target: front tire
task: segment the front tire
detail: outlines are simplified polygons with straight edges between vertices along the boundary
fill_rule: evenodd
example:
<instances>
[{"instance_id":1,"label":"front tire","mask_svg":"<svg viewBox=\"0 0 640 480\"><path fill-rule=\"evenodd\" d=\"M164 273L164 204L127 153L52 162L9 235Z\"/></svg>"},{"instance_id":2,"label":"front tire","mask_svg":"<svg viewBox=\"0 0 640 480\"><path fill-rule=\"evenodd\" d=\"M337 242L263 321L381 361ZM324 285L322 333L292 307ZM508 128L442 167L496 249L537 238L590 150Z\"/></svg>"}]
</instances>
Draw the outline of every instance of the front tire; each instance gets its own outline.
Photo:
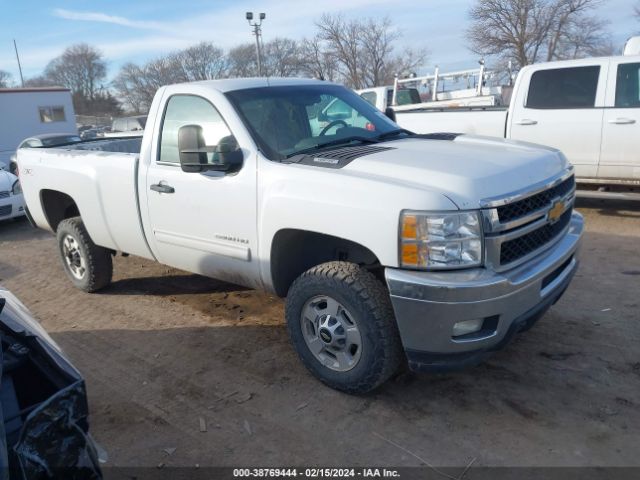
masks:
<instances>
[{"instance_id":1,"label":"front tire","mask_svg":"<svg viewBox=\"0 0 640 480\"><path fill-rule=\"evenodd\" d=\"M111 254L109 250L96 245L91 239L80 217L75 217L61 221L57 229L57 236L58 248L62 264L65 272L75 287L88 292L95 292L111 283L113 267Z\"/></svg>"},{"instance_id":2,"label":"front tire","mask_svg":"<svg viewBox=\"0 0 640 480\"><path fill-rule=\"evenodd\" d=\"M324 383L332 388L349 393L360 394L372 391L391 377L403 362L403 351L388 293L383 285L373 274L353 263L335 261L322 264L312 268L300 276L290 287L286 301L285 312L289 334L293 345L303 363L311 373Z\"/></svg>"}]
</instances>

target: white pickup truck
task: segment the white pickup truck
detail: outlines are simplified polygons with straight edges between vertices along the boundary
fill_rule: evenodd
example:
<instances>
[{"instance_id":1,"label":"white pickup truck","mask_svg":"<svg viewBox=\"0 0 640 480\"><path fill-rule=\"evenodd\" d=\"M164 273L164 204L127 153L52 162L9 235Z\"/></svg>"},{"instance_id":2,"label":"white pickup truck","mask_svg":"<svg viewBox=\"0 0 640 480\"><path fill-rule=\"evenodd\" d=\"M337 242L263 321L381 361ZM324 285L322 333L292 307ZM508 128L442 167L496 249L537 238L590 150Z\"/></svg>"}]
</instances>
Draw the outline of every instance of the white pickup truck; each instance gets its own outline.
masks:
<instances>
[{"instance_id":1,"label":"white pickup truck","mask_svg":"<svg viewBox=\"0 0 640 480\"><path fill-rule=\"evenodd\" d=\"M396 121L401 127L420 133L440 132L445 131L498 137L546 145L560 149L574 166L578 183L612 191L601 193L605 197L640 188L640 55L585 59L537 64L522 68L516 80L509 108L420 109L398 111Z\"/></svg>"},{"instance_id":2,"label":"white pickup truck","mask_svg":"<svg viewBox=\"0 0 640 480\"><path fill-rule=\"evenodd\" d=\"M575 181L572 168L560 151L545 147L466 136L419 136L406 132L355 93L337 84L301 79L248 79L199 82L162 87L155 95L143 138L94 140L58 148L19 150L18 163L31 222L56 234L61 262L73 285L90 292L107 287L112 277L112 255L122 251L192 272L275 293L286 298L286 320L292 343L307 369L329 386L349 392L366 392L386 381L406 361L413 370L438 370L475 364L532 324L563 294L578 267L577 253L583 229L583 218L573 210ZM339 100L367 120L365 129L341 120L323 126L317 117L324 106Z\"/></svg>"}]
</instances>

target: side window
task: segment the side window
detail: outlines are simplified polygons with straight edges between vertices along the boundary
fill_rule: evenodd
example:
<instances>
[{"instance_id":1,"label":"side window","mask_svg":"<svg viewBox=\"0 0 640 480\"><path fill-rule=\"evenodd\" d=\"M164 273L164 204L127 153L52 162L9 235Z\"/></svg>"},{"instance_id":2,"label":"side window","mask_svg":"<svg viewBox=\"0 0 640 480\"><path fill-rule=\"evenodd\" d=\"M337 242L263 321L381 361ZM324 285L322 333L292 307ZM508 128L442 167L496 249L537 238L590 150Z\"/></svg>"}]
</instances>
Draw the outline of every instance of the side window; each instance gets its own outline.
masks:
<instances>
[{"instance_id":1,"label":"side window","mask_svg":"<svg viewBox=\"0 0 640 480\"><path fill-rule=\"evenodd\" d=\"M619 64L617 71L615 107L619 108L640 107L640 63Z\"/></svg>"},{"instance_id":2,"label":"side window","mask_svg":"<svg viewBox=\"0 0 640 480\"><path fill-rule=\"evenodd\" d=\"M47 106L45 107L39 107L39 114L41 123L60 122L64 122L66 119L64 109L64 107L60 106L55 106L51 107Z\"/></svg>"},{"instance_id":3,"label":"side window","mask_svg":"<svg viewBox=\"0 0 640 480\"><path fill-rule=\"evenodd\" d=\"M222 138L231 135L231 132L215 107L206 100L200 97L189 95L175 95L169 99L166 109L162 126L158 162L179 164L178 137L178 132L181 127L187 125L198 125L202 127L204 139L207 146L216 146ZM214 152L208 154L210 163L213 159Z\"/></svg>"},{"instance_id":4,"label":"side window","mask_svg":"<svg viewBox=\"0 0 640 480\"><path fill-rule=\"evenodd\" d=\"M527 108L542 109L565 109L594 108L600 70L600 66L579 67L542 70L534 72L531 79L526 104Z\"/></svg>"},{"instance_id":5,"label":"side window","mask_svg":"<svg viewBox=\"0 0 640 480\"><path fill-rule=\"evenodd\" d=\"M350 118L353 114L353 108L340 99L337 99L325 109L325 115L329 121L344 120Z\"/></svg>"},{"instance_id":6,"label":"side window","mask_svg":"<svg viewBox=\"0 0 640 480\"><path fill-rule=\"evenodd\" d=\"M414 87L409 89L398 89L396 96L396 101L398 105L403 105L416 104L421 102L420 96L418 91Z\"/></svg>"},{"instance_id":7,"label":"side window","mask_svg":"<svg viewBox=\"0 0 640 480\"><path fill-rule=\"evenodd\" d=\"M376 92L371 91L369 92L362 92L361 97L375 107L377 102L377 96Z\"/></svg>"}]
</instances>

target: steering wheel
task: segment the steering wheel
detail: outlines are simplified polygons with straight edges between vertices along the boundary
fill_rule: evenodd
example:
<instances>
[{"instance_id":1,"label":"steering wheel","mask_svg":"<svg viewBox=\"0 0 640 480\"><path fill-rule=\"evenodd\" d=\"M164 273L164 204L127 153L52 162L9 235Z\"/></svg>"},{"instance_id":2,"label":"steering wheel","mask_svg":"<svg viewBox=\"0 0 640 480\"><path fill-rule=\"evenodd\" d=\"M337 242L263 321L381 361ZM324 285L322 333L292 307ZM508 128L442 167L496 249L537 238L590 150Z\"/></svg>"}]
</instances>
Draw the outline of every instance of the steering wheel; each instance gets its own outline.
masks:
<instances>
[{"instance_id":1,"label":"steering wheel","mask_svg":"<svg viewBox=\"0 0 640 480\"><path fill-rule=\"evenodd\" d=\"M345 127L348 127L348 124L343 120L336 120L331 122L326 126L325 126L319 134L319 136L324 136L331 128L340 124L341 124Z\"/></svg>"}]
</instances>

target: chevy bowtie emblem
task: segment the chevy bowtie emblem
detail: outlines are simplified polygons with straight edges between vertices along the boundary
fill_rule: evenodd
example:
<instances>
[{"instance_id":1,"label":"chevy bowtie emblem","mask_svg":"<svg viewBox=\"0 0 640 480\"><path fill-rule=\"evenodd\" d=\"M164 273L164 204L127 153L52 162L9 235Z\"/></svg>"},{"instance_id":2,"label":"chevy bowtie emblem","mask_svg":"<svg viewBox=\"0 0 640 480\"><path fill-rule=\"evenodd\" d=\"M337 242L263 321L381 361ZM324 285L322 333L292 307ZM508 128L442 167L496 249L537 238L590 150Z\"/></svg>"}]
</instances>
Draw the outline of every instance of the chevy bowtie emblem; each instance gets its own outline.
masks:
<instances>
[{"instance_id":1,"label":"chevy bowtie emblem","mask_svg":"<svg viewBox=\"0 0 640 480\"><path fill-rule=\"evenodd\" d=\"M551 224L557 222L565 210L565 205L562 200L558 200L553 203L551 208L548 213L548 219Z\"/></svg>"}]
</instances>

